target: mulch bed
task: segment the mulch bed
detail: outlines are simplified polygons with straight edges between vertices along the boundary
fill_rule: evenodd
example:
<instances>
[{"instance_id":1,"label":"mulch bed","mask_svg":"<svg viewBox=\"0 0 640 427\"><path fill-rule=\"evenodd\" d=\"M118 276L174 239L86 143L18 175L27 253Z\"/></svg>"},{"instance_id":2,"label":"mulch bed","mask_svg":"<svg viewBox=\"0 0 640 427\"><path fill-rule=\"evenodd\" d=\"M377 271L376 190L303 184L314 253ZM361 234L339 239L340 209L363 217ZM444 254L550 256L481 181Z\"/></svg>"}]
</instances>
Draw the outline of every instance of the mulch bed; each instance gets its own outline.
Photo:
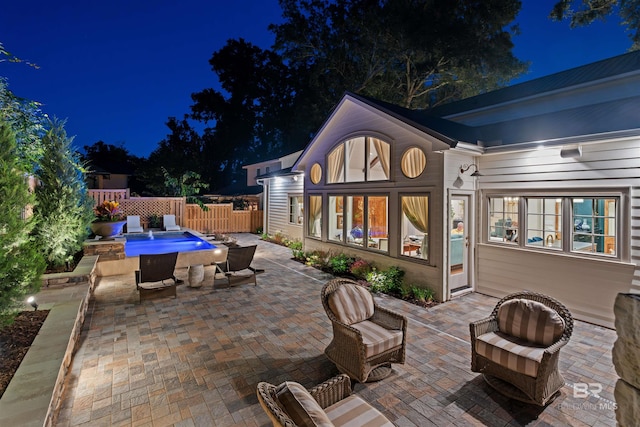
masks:
<instances>
[{"instance_id":1,"label":"mulch bed","mask_svg":"<svg viewBox=\"0 0 640 427\"><path fill-rule=\"evenodd\" d=\"M20 311L13 323L0 329L0 398L4 392L38 333L48 314L49 310Z\"/></svg>"}]
</instances>

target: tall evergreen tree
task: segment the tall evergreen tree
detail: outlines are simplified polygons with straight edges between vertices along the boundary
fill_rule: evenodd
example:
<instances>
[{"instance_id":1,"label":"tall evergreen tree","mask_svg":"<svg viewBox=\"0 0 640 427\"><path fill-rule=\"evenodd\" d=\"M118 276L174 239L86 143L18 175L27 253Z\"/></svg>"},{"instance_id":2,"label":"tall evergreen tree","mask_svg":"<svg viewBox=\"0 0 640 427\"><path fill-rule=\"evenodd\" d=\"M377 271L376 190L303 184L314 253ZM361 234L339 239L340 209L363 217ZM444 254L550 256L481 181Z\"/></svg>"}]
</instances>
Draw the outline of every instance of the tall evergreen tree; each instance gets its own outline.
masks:
<instances>
[{"instance_id":1,"label":"tall evergreen tree","mask_svg":"<svg viewBox=\"0 0 640 427\"><path fill-rule=\"evenodd\" d=\"M26 294L38 292L41 284L41 276L45 269L44 259L34 239L30 234L35 224L35 218L26 214L35 202L35 198L29 190L27 176L21 170L19 166L15 137L7 124L0 119L0 278L0 321L6 316Z\"/></svg>"},{"instance_id":2,"label":"tall evergreen tree","mask_svg":"<svg viewBox=\"0 0 640 427\"><path fill-rule=\"evenodd\" d=\"M79 159L79 155L71 145L72 139L67 137L63 122L54 121L42 140L44 152L36 173L41 183L36 188L37 203L34 213L39 220L35 232L47 261L51 265L60 266L70 261L82 247L82 243L89 233L89 226L93 219L93 201L89 196L84 177L84 169Z\"/></svg>"}]
</instances>

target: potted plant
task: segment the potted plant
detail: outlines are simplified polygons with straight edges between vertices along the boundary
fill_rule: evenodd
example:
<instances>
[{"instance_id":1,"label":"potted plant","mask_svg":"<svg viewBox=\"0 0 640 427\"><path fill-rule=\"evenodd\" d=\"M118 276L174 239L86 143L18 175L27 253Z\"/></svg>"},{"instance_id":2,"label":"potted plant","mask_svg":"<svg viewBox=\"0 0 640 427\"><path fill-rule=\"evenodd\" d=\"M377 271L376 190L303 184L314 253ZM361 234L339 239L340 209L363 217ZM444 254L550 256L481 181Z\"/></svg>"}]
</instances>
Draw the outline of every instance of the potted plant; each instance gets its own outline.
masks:
<instances>
[{"instance_id":1,"label":"potted plant","mask_svg":"<svg viewBox=\"0 0 640 427\"><path fill-rule=\"evenodd\" d=\"M95 218L91 225L92 232L96 235L101 236L102 240L109 239L121 233L123 227L126 222L124 215L120 211L118 202L114 201L105 201L94 208Z\"/></svg>"}]
</instances>

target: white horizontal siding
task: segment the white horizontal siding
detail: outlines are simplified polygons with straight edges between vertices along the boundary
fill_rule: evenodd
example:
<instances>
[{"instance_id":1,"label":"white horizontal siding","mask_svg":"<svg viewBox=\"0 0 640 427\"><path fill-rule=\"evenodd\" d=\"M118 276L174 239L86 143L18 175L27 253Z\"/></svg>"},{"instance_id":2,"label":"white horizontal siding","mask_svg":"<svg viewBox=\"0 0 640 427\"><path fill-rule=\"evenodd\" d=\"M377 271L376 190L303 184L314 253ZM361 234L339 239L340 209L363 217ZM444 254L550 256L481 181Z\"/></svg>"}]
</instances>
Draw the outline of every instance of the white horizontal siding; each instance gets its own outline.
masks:
<instances>
[{"instance_id":1,"label":"white horizontal siding","mask_svg":"<svg viewBox=\"0 0 640 427\"><path fill-rule=\"evenodd\" d=\"M624 244L629 246L619 252L630 254L630 264L543 253L515 248L482 245L478 253L477 287L479 291L496 296L503 296L510 292L521 289L529 289L555 296L568 306L576 318L609 327L613 325L613 302L618 292L640 292L640 139L626 139L601 143L583 145L581 158L560 158L560 147L522 152L496 153L482 156L478 159L483 176L478 178L478 189L485 191L489 190L530 192L541 191L561 191L570 194L572 190L615 191L630 189L630 199L623 217L624 233L621 237ZM486 240L486 236L479 236L481 242Z\"/></svg>"},{"instance_id":2,"label":"white horizontal siding","mask_svg":"<svg viewBox=\"0 0 640 427\"><path fill-rule=\"evenodd\" d=\"M289 223L289 195L297 195L302 197L303 191L303 180L294 181L289 177L284 177L280 179L277 178L269 180L269 188L267 224L266 232L273 236L277 233L282 234L293 240L302 240L302 225L292 224Z\"/></svg>"},{"instance_id":3,"label":"white horizontal siding","mask_svg":"<svg viewBox=\"0 0 640 427\"><path fill-rule=\"evenodd\" d=\"M605 261L568 256L561 256L525 250L482 244L478 248L479 261L477 270L478 278L478 292L498 297L521 290L529 290L549 295L559 300L568 307L574 318L612 328L614 323L613 305L618 292L629 292L635 269L634 265L617 262Z\"/></svg>"}]
</instances>

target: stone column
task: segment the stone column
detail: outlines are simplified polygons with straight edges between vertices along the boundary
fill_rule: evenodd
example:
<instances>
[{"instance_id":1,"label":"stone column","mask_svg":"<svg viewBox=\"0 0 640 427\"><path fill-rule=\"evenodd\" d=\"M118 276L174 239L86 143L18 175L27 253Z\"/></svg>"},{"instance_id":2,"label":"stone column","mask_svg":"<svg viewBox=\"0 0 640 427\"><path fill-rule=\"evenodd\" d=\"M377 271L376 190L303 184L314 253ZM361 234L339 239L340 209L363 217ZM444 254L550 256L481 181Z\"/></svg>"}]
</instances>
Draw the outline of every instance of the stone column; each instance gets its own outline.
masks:
<instances>
[{"instance_id":1,"label":"stone column","mask_svg":"<svg viewBox=\"0 0 640 427\"><path fill-rule=\"evenodd\" d=\"M617 406L616 413L617 422L620 427L636 426L640 417L640 295L618 293L614 306L615 326L618 337L612 351L612 358L615 369L620 378L617 382L614 393Z\"/></svg>"}]
</instances>

